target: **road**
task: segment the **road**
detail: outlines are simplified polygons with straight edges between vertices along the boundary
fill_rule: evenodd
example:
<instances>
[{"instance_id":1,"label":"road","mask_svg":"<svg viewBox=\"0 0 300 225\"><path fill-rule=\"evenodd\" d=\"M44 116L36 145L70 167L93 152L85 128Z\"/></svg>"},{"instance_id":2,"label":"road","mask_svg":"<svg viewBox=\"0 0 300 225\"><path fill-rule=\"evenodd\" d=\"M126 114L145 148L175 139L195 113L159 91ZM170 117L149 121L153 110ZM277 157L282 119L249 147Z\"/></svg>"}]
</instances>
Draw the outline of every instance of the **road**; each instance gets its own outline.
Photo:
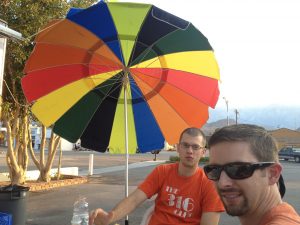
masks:
<instances>
[{"instance_id":1,"label":"road","mask_svg":"<svg viewBox=\"0 0 300 225\"><path fill-rule=\"evenodd\" d=\"M124 171L91 176L87 184L77 185L51 190L52 191L30 193L28 200L28 221L27 225L50 225L54 224L69 225L72 215L72 207L74 202L78 196L83 196L87 197L89 203L90 209L101 207L107 210L112 209L118 201L124 197L125 190L124 185L125 184ZM284 200L292 204L296 209L299 214L300 212L300 182L299 178L300 164L293 162L282 162L284 168L283 175L285 179L287 190ZM129 192L135 189L138 184L151 172L154 166L140 168L129 170ZM129 216L130 225L139 225L145 210L153 204L153 199L151 199L142 204L140 207ZM239 223L238 218L229 216L225 212L221 216L220 225L238 225ZM117 222L120 224L124 224L123 220Z\"/></svg>"},{"instance_id":2,"label":"road","mask_svg":"<svg viewBox=\"0 0 300 225\"><path fill-rule=\"evenodd\" d=\"M65 225L70 225L74 201L80 196L86 196L89 203L90 209L101 207L107 210L112 209L118 201L124 197L125 189L125 182L124 171L117 171L98 175L94 175L89 178L89 182L85 184L79 185L68 186L47 191L35 192L29 192L28 196L27 213L27 225L50 225L54 224ZM299 177L300 167L300 163L282 161L283 169L283 174L286 184L287 191L284 200L292 204L300 214L300 181ZM79 166L79 171L88 170L88 159L90 152L63 152L63 167ZM95 168L100 168L120 165L124 164L124 156L94 153L94 164ZM138 168L129 170L129 192L135 189L138 184L151 172L154 166ZM135 211L129 217L130 225L139 225L145 210L153 204L153 200L151 199L145 202ZM237 218L229 216L223 212L219 225L238 225L239 222ZM130 156L129 163L135 162L151 160L155 157L151 154L139 154ZM176 155L175 152L162 152L157 156L158 160L168 160L171 155ZM5 158L2 153L0 156L0 170L5 162ZM30 166L34 169L34 165L30 161ZM123 220L118 224L124 224Z\"/></svg>"}]
</instances>

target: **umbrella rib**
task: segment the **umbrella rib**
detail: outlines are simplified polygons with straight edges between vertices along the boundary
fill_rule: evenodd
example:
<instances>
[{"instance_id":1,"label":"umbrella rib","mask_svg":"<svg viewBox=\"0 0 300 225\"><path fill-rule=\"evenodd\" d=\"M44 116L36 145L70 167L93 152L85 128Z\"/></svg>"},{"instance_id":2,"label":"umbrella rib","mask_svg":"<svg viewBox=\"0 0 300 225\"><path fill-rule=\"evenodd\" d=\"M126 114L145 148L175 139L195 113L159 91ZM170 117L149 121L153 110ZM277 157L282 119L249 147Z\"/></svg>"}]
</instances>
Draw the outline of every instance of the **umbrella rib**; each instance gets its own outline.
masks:
<instances>
[{"instance_id":1,"label":"umbrella rib","mask_svg":"<svg viewBox=\"0 0 300 225\"><path fill-rule=\"evenodd\" d=\"M188 24L184 29L178 26L176 26L176 25L171 23L167 21L157 17L157 16L154 15L154 10L152 9L151 13L152 17L158 20L168 24L172 26L177 28L178 31L178 29L182 30L186 30L190 23L191 22L185 21L188 22Z\"/></svg>"},{"instance_id":2,"label":"umbrella rib","mask_svg":"<svg viewBox=\"0 0 300 225\"><path fill-rule=\"evenodd\" d=\"M117 59L118 59L118 58L113 51L112 52L110 47L108 47L107 43L109 43L113 41L105 42L101 39L101 38L97 36L89 30L84 27L80 26L83 28L103 43L103 45L107 46L111 53L115 55ZM70 46L76 48L84 49L85 51L89 52L89 50L76 46L68 44L69 43L63 44L53 44L50 42L44 42L40 41L42 42L35 42L38 43L44 43L48 44L57 45ZM54 26L54 25L58 25L57 24L67 20L68 22L69 20L67 19L62 19L57 22L42 30L37 33L39 33ZM106 57L101 55L101 56L106 58L106 59L110 60L110 59ZM122 62L121 62L117 65L122 65ZM100 55L96 53L95 53L95 55ZM36 34L32 35L33 36ZM122 54L121 55L122 57ZM123 57L122 58L123 60Z\"/></svg>"},{"instance_id":3,"label":"umbrella rib","mask_svg":"<svg viewBox=\"0 0 300 225\"><path fill-rule=\"evenodd\" d=\"M51 28L59 23L62 23L60 22L64 21L64 19L57 19L57 22L54 23L49 26L45 27L45 28L40 30L37 32L25 38L25 39L29 41L32 37L37 35L41 33L42 32L46 31L46 30Z\"/></svg>"},{"instance_id":4,"label":"umbrella rib","mask_svg":"<svg viewBox=\"0 0 300 225\"><path fill-rule=\"evenodd\" d=\"M63 86L65 86L72 83L77 81L80 80L106 80L106 78L96 77L92 78L92 76L98 75L96 74L88 74L88 76L83 76L80 78L79 76L79 78L75 80L71 80L70 82L64 84ZM62 66L71 65L81 65L85 66L89 68L93 68L92 67L90 67L85 64L66 64L64 65L60 65ZM114 75L113 71L104 72L107 73L105 74L112 75L114 78L113 74ZM56 67L47 67L50 68L57 68L61 66L55 66ZM41 71L45 69L40 69L42 70L34 70L37 71ZM98 70L98 68L94 68L96 70Z\"/></svg>"},{"instance_id":5,"label":"umbrella rib","mask_svg":"<svg viewBox=\"0 0 300 225\"><path fill-rule=\"evenodd\" d=\"M171 70L180 72L187 73L193 76L200 77L198 76L213 80L218 80L218 79L207 76L200 74L190 72L182 70L175 69L171 68L156 68L161 70L161 72L157 72L157 74L160 74L166 71L167 71ZM144 73L140 71L138 72L146 76L150 77L154 79L158 79L157 77ZM154 68L148 68L151 69L156 69ZM134 67L133 69L135 69ZM138 76L137 74L136 76Z\"/></svg>"},{"instance_id":6,"label":"umbrella rib","mask_svg":"<svg viewBox=\"0 0 300 225\"><path fill-rule=\"evenodd\" d=\"M171 104L161 95L154 89L151 88L151 86L150 88L148 84L143 81L140 80L137 76L134 76L139 80L141 81L139 82L141 82L145 84L144 87L148 88L151 91L155 92L155 94L159 95L163 100L164 102L165 100L166 104L168 104L174 111L182 120L186 125L190 126L192 124L188 124L186 120L182 117L172 105L173 104ZM149 104L148 104L150 108L151 108ZM146 102L148 102L147 99ZM183 92L182 89L181 91Z\"/></svg>"},{"instance_id":7,"label":"umbrella rib","mask_svg":"<svg viewBox=\"0 0 300 225\"><path fill-rule=\"evenodd\" d=\"M116 30L116 32L118 40L117 39L118 43L120 43L119 35L116 28L117 28L117 27L113 18L113 16L110 10L108 10L108 12L111 18L111 20ZM120 53L122 54L120 54L121 58L121 62L125 62L124 59L122 48L121 43L119 46ZM107 43L113 42L113 41L109 41L104 43L106 43L107 46ZM114 52L112 53L118 58L115 54ZM115 41L117 40L113 40ZM108 5L107 6L108 8Z\"/></svg>"},{"instance_id":8,"label":"umbrella rib","mask_svg":"<svg viewBox=\"0 0 300 225\"><path fill-rule=\"evenodd\" d=\"M113 92L115 90L120 87L120 86L124 83L120 82L119 83L121 83L113 89L111 89L107 92L106 93L105 95L104 93L104 97L103 99L107 98L108 96L115 99L119 99L117 98L115 98L109 95L109 93ZM113 86L121 80L119 79L121 78L116 78L111 80L115 81L114 83L107 85L100 86L102 87L101 88L104 87ZM101 90L99 86L97 89L97 87L94 89L101 91ZM121 76L123 75L117 74L119 75L115 75L118 76L123 77Z\"/></svg>"},{"instance_id":9,"label":"umbrella rib","mask_svg":"<svg viewBox=\"0 0 300 225\"><path fill-rule=\"evenodd\" d=\"M122 86L122 82L120 82L120 84L115 87L115 88L110 90L110 92L106 92L108 93L104 95L104 99L106 99L108 97L115 99L119 99L120 98L115 98L109 95L109 93L113 92L114 91L121 86ZM113 83L115 84L118 82Z\"/></svg>"},{"instance_id":10,"label":"umbrella rib","mask_svg":"<svg viewBox=\"0 0 300 225\"><path fill-rule=\"evenodd\" d=\"M173 32L168 33L165 35L161 37L154 42L149 46L146 44L142 42L138 42L140 43L146 47L146 49L142 52L140 52L142 53L135 58L137 58L145 52L146 52L143 56L141 60L139 60L139 62L129 66L132 66L137 65L137 68L140 62L143 62L144 59L151 50L151 49L156 53L153 48L153 46L157 44L158 42L167 37L170 35L171 35L175 32L176 32L181 28L178 28L172 31ZM156 54L158 55L157 59L160 55ZM190 25L189 23L188 27ZM150 66L152 64L151 62Z\"/></svg>"},{"instance_id":11,"label":"umbrella rib","mask_svg":"<svg viewBox=\"0 0 300 225\"><path fill-rule=\"evenodd\" d=\"M128 52L129 49L129 43L127 39L125 48L126 48L126 51L125 52ZM130 58L128 59L128 62L126 63L124 60L125 65L127 66L126 64L128 63ZM128 30L128 27L131 28L131 26L129 26L127 27ZM134 40L134 43L136 40ZM125 57L125 56L122 56ZM129 32L130 33L130 32ZM119 36L119 35L118 35ZM124 54L124 53L123 53ZM129 56L130 57L130 56Z\"/></svg>"},{"instance_id":12,"label":"umbrella rib","mask_svg":"<svg viewBox=\"0 0 300 225\"><path fill-rule=\"evenodd\" d=\"M155 45L153 44L152 44L148 47L147 45L143 43L142 44L146 46L147 46L147 47L140 55L145 52L146 52L143 56L141 60L136 64L133 65L137 65L141 62L143 62L143 61L146 56L150 51L153 47ZM135 47L134 50L135 52Z\"/></svg>"},{"instance_id":13,"label":"umbrella rib","mask_svg":"<svg viewBox=\"0 0 300 225\"><path fill-rule=\"evenodd\" d=\"M141 30L140 28L137 34L135 39L135 43L133 47L133 49L131 53L130 58L134 55L136 49L136 45L138 42L138 38L140 35ZM142 22L140 27L143 27L145 23L145 19L149 16L148 15L153 7L153 4L151 7L147 13L147 14L144 18L143 22ZM146 47L148 46L143 43L141 41L140 43L146 46ZM132 65L130 64L128 66L129 67ZM128 62L130 63L130 61Z\"/></svg>"},{"instance_id":14,"label":"umbrella rib","mask_svg":"<svg viewBox=\"0 0 300 225\"><path fill-rule=\"evenodd\" d=\"M140 93L135 90L135 88L130 88L132 92L136 93L139 97L139 98L143 98L146 103L147 101L144 96L145 95L141 94L143 95L139 94L143 92L140 90ZM136 83L135 83L133 78L131 82L129 79L130 84L136 84L134 85L135 87L140 89ZM131 76L132 78L132 73Z\"/></svg>"},{"instance_id":15,"label":"umbrella rib","mask_svg":"<svg viewBox=\"0 0 300 225\"><path fill-rule=\"evenodd\" d=\"M49 45L56 46L66 46L74 49L78 49L83 51L88 54L91 59L94 55L95 57L95 58L100 60L100 62L103 58L115 64L119 67L123 64L120 64L103 55L98 54L93 51L87 50L87 49L72 45L66 44L57 44L49 42L37 42L37 43ZM109 66L106 65L108 64L103 64L105 66L107 66L109 68L113 68L115 67ZM103 65L101 64L98 65ZM30 70L29 72L31 72Z\"/></svg>"},{"instance_id":16,"label":"umbrella rib","mask_svg":"<svg viewBox=\"0 0 300 225\"><path fill-rule=\"evenodd\" d=\"M105 66L105 64L101 65L103 64L95 64L79 63L70 63L68 64L63 64L56 66L50 66L35 70L28 71L26 74L27 74L35 72L42 71L46 69L57 68L67 66L78 65L82 65L89 68L94 68L92 69L100 71L100 69L95 66L90 66L93 65L98 65ZM103 73L114 74L112 71L116 70L115 68L114 70L105 72ZM96 75L94 74L89 74L89 76ZM101 71L102 73L104 72L102 71ZM107 68L109 68L108 66ZM111 67L110 69L112 69Z\"/></svg>"},{"instance_id":17,"label":"umbrella rib","mask_svg":"<svg viewBox=\"0 0 300 225\"><path fill-rule=\"evenodd\" d=\"M95 110L93 114L97 113L96 112L99 108L103 102L103 100L107 98L109 95L107 93L110 93L117 89L119 86L116 86L116 88L112 90L112 87L118 82L113 82L113 83L109 85L104 85L100 87L106 87L111 86L110 90L109 91L105 94L104 95L101 102ZM100 88L98 87L99 88L95 88L95 90L99 90L100 92ZM85 127L82 132L87 128ZM82 135L82 133L81 133L80 138ZM109 97L113 98L112 96ZM91 115L90 120L92 117ZM115 80L117 80L116 78ZM101 93L103 93L102 91ZM114 99L116 99L115 97Z\"/></svg>"},{"instance_id":18,"label":"umbrella rib","mask_svg":"<svg viewBox=\"0 0 300 225\"><path fill-rule=\"evenodd\" d=\"M131 92L132 91L136 93L142 98L144 99L145 105L146 103L149 109L149 112L152 114L153 118L155 121L157 125L157 126L162 134L163 134L162 130L153 112L153 110L151 110L151 106L149 105L147 99L146 101L145 97L140 89L137 84L135 84L136 88L137 88L141 91L140 92L139 94L134 88L131 88ZM133 81L130 81L133 83L134 82L134 79L132 79Z\"/></svg>"},{"instance_id":19,"label":"umbrella rib","mask_svg":"<svg viewBox=\"0 0 300 225\"><path fill-rule=\"evenodd\" d=\"M115 81L117 81L121 79L117 77L121 76L119 73L116 75L109 79ZM104 85L100 87L106 87L111 85L109 84L110 85ZM100 79L99 77L98 79ZM97 89L96 87L95 89ZM106 79L105 78L105 80L106 80ZM114 82L114 84L115 84L115 83Z\"/></svg>"},{"instance_id":20,"label":"umbrella rib","mask_svg":"<svg viewBox=\"0 0 300 225\"><path fill-rule=\"evenodd\" d=\"M182 89L178 87L173 84L169 83L170 82L160 80L159 84L157 85L160 85L165 86L163 85L167 84L180 91L188 95L199 102L203 103L201 104L205 104L209 105L209 104L199 99L187 92L186 92ZM148 88L149 85L144 81L140 79L138 75L136 75L133 73L131 73L133 77L134 77L141 81L142 83L147 84L147 86L145 85L143 86ZM146 76L148 76L154 79L159 80L159 79L150 75L140 72L138 73L141 73ZM160 93L154 90L156 89L150 88L149 87L149 91L155 91L157 95L158 94ZM194 75L196 74L190 73Z\"/></svg>"},{"instance_id":21,"label":"umbrella rib","mask_svg":"<svg viewBox=\"0 0 300 225\"><path fill-rule=\"evenodd\" d=\"M116 73L112 72L116 70L112 70L112 71L103 72L110 75L114 75ZM88 67L93 69L98 70L98 68L94 66L95 67L91 66L88 66ZM97 64L88 64L91 65L99 65ZM96 79L101 79L99 78L93 78ZM91 76L87 77L88 78Z\"/></svg>"}]
</instances>

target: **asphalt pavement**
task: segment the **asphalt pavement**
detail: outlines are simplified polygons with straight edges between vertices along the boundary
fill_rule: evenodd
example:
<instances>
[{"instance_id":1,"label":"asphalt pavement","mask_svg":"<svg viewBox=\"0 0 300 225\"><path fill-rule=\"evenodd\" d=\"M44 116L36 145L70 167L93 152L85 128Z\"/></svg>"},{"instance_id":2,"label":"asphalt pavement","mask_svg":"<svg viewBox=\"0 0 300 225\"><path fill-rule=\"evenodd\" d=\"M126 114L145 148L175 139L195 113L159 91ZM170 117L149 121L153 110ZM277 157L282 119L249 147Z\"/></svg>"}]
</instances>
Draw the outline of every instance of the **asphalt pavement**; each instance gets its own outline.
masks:
<instances>
[{"instance_id":1,"label":"asphalt pavement","mask_svg":"<svg viewBox=\"0 0 300 225\"><path fill-rule=\"evenodd\" d=\"M95 155L95 164L94 175L89 177L88 183L63 187L45 191L29 192L27 199L27 220L26 225L70 225L73 209L73 204L79 196L85 196L89 203L89 208L92 209L99 207L109 210L113 208L125 195L125 183L124 156L102 155ZM176 153L165 152L158 154L157 161L153 161L153 155L149 154L138 154L130 157L129 175L129 193L135 189L153 169L156 165L169 159L170 155L176 155ZM284 200L293 205L298 213L300 213L300 181L299 177L300 167L300 163L282 161L283 167L283 174L287 188ZM83 175L87 174L88 168L88 152L82 153L64 153L64 166L79 166L79 172ZM153 203L153 198L145 202L132 213L129 216L129 225L139 225L144 213ZM220 225L238 225L239 222L237 218L229 216L224 212L221 216ZM116 223L124 224L124 219ZM4 165L1 162L1 154L0 157L0 165Z\"/></svg>"},{"instance_id":2,"label":"asphalt pavement","mask_svg":"<svg viewBox=\"0 0 300 225\"><path fill-rule=\"evenodd\" d=\"M28 198L28 205L27 210L28 216L27 225L51 225L55 224L66 225L70 225L70 221L72 216L73 204L76 199L80 196L84 196L88 199L90 210L99 207L109 210L113 208L125 195L125 182L124 171L113 171L91 176L86 184L77 185L59 188L44 192L30 192ZM287 190L284 199L286 201L293 205L298 213L300 213L300 180L299 178L300 164L293 162L282 162L284 168L283 175L284 176ZM129 169L129 192L133 191L137 186L153 169L156 165L149 165L145 162L144 166ZM153 203L153 198L145 202L136 210L129 215L129 225L139 225L144 213ZM237 218L229 216L224 212L221 216L220 225L236 225L240 224ZM119 224L124 224L124 220L116 222Z\"/></svg>"}]
</instances>

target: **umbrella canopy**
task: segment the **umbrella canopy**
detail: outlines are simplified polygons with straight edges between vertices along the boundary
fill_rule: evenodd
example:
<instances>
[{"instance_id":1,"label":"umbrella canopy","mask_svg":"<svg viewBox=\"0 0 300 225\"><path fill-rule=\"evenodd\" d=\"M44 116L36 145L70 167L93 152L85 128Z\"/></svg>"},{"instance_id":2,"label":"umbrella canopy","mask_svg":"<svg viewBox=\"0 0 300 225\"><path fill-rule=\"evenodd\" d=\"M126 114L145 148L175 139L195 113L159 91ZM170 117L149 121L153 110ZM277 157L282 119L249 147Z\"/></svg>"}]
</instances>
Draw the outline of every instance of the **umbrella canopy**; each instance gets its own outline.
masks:
<instances>
[{"instance_id":1,"label":"umbrella canopy","mask_svg":"<svg viewBox=\"0 0 300 225\"><path fill-rule=\"evenodd\" d=\"M71 9L65 19L52 21L39 33L35 40L36 45L26 64L24 71L26 75L22 78L22 87L28 102L32 103L32 110L36 117L46 126L54 125L54 132L72 143L80 139L83 147L103 152L109 148L111 153L124 153L126 144L130 153L135 153L137 149L142 152L163 148L165 139L170 145L176 143L182 130L188 127L200 127L208 120L208 107L215 107L219 94L218 84L219 76L219 69L211 47L206 37L190 23L150 4L107 2L102 1L86 9Z\"/></svg>"}]
</instances>

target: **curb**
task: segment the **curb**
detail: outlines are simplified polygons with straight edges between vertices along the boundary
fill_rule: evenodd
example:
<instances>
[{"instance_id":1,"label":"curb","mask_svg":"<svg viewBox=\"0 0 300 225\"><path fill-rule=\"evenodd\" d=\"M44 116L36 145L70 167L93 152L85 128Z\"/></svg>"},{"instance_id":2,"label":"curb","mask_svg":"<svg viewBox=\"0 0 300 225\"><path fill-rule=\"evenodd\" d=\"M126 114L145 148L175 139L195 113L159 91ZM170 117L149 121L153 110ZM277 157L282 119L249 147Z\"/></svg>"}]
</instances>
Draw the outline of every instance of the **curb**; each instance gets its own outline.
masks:
<instances>
[{"instance_id":1,"label":"curb","mask_svg":"<svg viewBox=\"0 0 300 225\"><path fill-rule=\"evenodd\" d=\"M88 178L87 177L69 176L63 175L67 178L59 180L52 180L49 182L42 182L30 181L26 182L23 186L31 188L28 190L31 192L39 191L43 191L61 187L79 184L83 184L88 182ZM2 182L1 185L5 186L10 184L10 182Z\"/></svg>"},{"instance_id":2,"label":"curb","mask_svg":"<svg viewBox=\"0 0 300 225\"><path fill-rule=\"evenodd\" d=\"M56 188L73 185L86 183L88 182L88 178L86 177L81 177L69 176L65 179L59 180L52 180L49 182L38 182L40 183L32 182L33 183L28 182L28 183L23 186L25 186L29 187L31 192L38 191L42 191Z\"/></svg>"}]
</instances>

